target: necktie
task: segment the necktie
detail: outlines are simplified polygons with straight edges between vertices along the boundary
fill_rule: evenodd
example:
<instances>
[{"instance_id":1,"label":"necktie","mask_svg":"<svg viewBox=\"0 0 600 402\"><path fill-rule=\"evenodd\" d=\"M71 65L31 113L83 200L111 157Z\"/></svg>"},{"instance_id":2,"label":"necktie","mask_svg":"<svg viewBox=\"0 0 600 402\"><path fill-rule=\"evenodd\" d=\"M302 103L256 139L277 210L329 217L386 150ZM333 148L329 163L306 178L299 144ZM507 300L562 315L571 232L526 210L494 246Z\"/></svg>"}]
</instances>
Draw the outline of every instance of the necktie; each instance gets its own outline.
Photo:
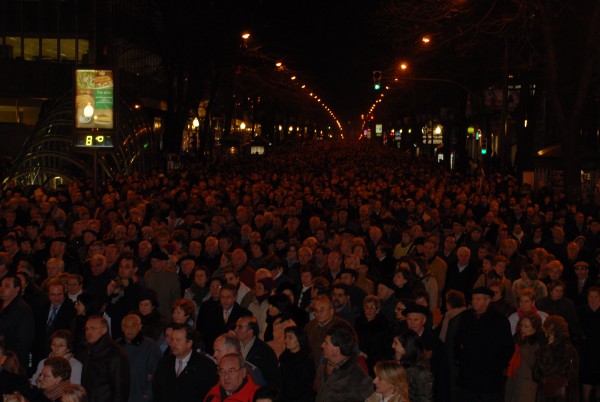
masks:
<instances>
[{"instance_id":1,"label":"necktie","mask_svg":"<svg viewBox=\"0 0 600 402\"><path fill-rule=\"evenodd\" d=\"M183 360L178 359L177 361L178 363L176 373L177 378L183 370Z\"/></svg>"},{"instance_id":2,"label":"necktie","mask_svg":"<svg viewBox=\"0 0 600 402\"><path fill-rule=\"evenodd\" d=\"M47 323L49 327L50 326L51 326L57 315L58 309L58 307L54 306L52 306L52 310L49 318Z\"/></svg>"},{"instance_id":3,"label":"necktie","mask_svg":"<svg viewBox=\"0 0 600 402\"><path fill-rule=\"evenodd\" d=\"M224 311L224 322L227 323L229 316L230 312L229 314L229 311Z\"/></svg>"}]
</instances>

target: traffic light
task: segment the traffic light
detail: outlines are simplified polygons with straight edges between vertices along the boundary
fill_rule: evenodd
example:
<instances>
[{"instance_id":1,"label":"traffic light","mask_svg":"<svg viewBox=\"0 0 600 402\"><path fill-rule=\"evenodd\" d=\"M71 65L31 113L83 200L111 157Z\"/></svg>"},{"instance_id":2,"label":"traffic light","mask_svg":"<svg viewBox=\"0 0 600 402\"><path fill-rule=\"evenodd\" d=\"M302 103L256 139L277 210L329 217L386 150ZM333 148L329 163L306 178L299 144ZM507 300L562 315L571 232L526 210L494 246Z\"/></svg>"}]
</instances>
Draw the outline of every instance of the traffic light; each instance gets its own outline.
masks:
<instances>
[{"instance_id":1,"label":"traffic light","mask_svg":"<svg viewBox=\"0 0 600 402\"><path fill-rule=\"evenodd\" d=\"M376 90L380 90L381 86L381 82L380 84L381 78L381 71L373 71L372 77L373 76L374 89Z\"/></svg>"},{"instance_id":2,"label":"traffic light","mask_svg":"<svg viewBox=\"0 0 600 402\"><path fill-rule=\"evenodd\" d=\"M482 155L486 155L487 153L487 140L486 138L482 136L481 139L481 153Z\"/></svg>"}]
</instances>

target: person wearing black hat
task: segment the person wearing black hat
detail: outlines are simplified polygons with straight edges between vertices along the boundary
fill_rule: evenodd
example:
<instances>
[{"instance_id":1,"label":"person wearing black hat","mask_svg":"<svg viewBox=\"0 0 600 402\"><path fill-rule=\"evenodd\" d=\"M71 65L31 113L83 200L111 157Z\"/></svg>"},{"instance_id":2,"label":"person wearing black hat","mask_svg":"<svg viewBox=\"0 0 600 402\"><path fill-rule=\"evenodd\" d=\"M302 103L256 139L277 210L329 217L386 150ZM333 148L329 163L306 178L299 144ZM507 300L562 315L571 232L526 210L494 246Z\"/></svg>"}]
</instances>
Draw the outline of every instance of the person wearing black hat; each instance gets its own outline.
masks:
<instances>
[{"instance_id":1,"label":"person wearing black hat","mask_svg":"<svg viewBox=\"0 0 600 402\"><path fill-rule=\"evenodd\" d=\"M415 303L408 303L402 313L406 318L407 327L419 335L430 359L430 365L435 377L440 377L440 372L443 362L443 358L444 346L439 338L434 332L430 325L426 325L431 316L431 312L428 307ZM435 391L438 392L437 382L436 381Z\"/></svg>"},{"instance_id":2,"label":"person wearing black hat","mask_svg":"<svg viewBox=\"0 0 600 402\"><path fill-rule=\"evenodd\" d=\"M396 305L398 300L395 294L395 291L397 288L391 279L384 279L378 283L377 288L377 295L381 300L381 308L380 313L386 318L389 323L393 326L395 319L395 313Z\"/></svg>"},{"instance_id":3,"label":"person wearing black hat","mask_svg":"<svg viewBox=\"0 0 600 402\"><path fill-rule=\"evenodd\" d=\"M383 228L382 233L382 240L388 244L393 245L399 244L401 240L401 236L397 229L397 222L395 218L391 216L383 218L382 223Z\"/></svg>"},{"instance_id":4,"label":"person wearing black hat","mask_svg":"<svg viewBox=\"0 0 600 402\"><path fill-rule=\"evenodd\" d=\"M177 260L178 271L178 275L180 283L180 289L182 292L186 289L189 288L192 283L194 278L193 278L192 274L196 266L196 260L193 256L185 255Z\"/></svg>"},{"instance_id":5,"label":"person wearing black hat","mask_svg":"<svg viewBox=\"0 0 600 402\"><path fill-rule=\"evenodd\" d=\"M494 293L486 287L477 287L472 292L472 308L462 313L456 337L455 348L459 371L457 381L459 389L459 400L464 401L500 401L503 387L503 373L514 351L514 345L508 320L493 309L488 308Z\"/></svg>"}]
</instances>

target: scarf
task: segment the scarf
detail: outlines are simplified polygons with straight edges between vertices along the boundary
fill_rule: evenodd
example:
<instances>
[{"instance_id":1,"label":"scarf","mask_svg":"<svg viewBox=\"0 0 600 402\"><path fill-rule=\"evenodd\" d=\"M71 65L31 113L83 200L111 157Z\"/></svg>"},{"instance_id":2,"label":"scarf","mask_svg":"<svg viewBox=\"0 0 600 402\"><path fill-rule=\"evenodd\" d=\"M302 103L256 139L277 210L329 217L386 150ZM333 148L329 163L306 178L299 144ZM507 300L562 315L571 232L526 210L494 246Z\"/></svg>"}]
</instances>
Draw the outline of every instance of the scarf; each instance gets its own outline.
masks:
<instances>
[{"instance_id":1,"label":"scarf","mask_svg":"<svg viewBox=\"0 0 600 402\"><path fill-rule=\"evenodd\" d=\"M514 353L509 362L508 368L507 371L507 376L509 377L513 377L516 372L516 371L521 365L522 361L520 351L520 347L519 342L516 342L515 345Z\"/></svg>"},{"instance_id":2,"label":"scarf","mask_svg":"<svg viewBox=\"0 0 600 402\"><path fill-rule=\"evenodd\" d=\"M466 310L466 307L460 307L450 310L448 310L445 315L442 324L442 326L439 337L442 341L443 342L445 342L449 323L451 319L455 317L459 314Z\"/></svg>"},{"instance_id":3,"label":"scarf","mask_svg":"<svg viewBox=\"0 0 600 402\"><path fill-rule=\"evenodd\" d=\"M65 380L51 387L44 389L43 390L44 395L49 399L53 401L60 399L61 396L67 386L71 385L71 384L69 380Z\"/></svg>"}]
</instances>

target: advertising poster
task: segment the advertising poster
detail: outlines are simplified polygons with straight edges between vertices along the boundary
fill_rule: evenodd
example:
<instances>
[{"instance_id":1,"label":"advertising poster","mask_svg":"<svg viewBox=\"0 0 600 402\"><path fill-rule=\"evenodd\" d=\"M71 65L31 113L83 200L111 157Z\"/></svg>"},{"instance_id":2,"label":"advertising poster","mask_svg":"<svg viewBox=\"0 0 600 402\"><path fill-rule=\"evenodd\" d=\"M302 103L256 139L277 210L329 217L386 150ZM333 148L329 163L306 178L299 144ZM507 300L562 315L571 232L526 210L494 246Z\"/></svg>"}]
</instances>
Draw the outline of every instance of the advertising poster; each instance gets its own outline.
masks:
<instances>
[{"instance_id":1,"label":"advertising poster","mask_svg":"<svg viewBox=\"0 0 600 402\"><path fill-rule=\"evenodd\" d=\"M101 129L114 130L113 108L114 100L114 86L112 70L77 69L76 72L76 83L75 106L76 110L75 119L75 129Z\"/></svg>"}]
</instances>

